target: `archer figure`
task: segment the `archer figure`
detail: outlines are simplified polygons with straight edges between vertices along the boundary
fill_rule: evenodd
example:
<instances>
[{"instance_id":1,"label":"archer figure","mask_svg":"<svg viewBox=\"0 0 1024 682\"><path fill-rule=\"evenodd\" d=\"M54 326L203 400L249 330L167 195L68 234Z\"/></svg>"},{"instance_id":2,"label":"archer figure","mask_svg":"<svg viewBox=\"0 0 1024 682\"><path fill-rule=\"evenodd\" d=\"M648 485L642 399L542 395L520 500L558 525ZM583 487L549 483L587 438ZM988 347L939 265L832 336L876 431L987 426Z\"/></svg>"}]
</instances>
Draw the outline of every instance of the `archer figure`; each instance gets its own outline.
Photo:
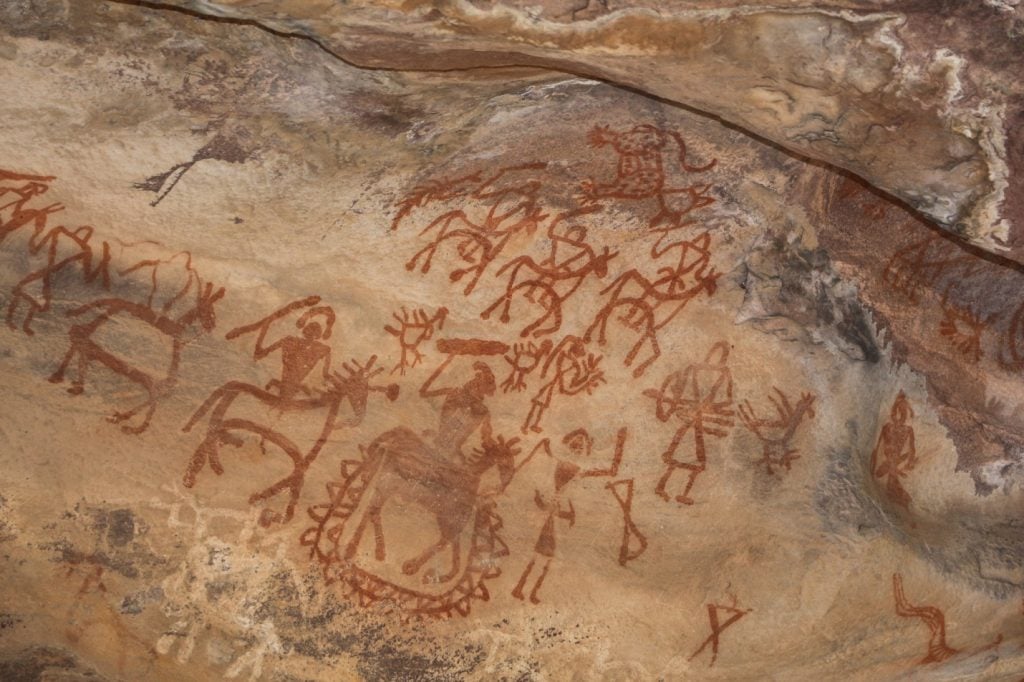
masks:
<instances>
[{"instance_id":1,"label":"archer figure","mask_svg":"<svg viewBox=\"0 0 1024 682\"><path fill-rule=\"evenodd\" d=\"M730 346L725 342L718 342L712 346L703 363L694 363L681 372L676 372L667 376L659 390L647 389L643 394L656 400L656 417L664 423L674 416L682 422L662 456L666 469L654 491L668 502L669 498L666 488L673 473L679 469L689 470L689 479L682 493L674 498L681 504L691 505L695 502L688 495L696 479L706 468L706 454L705 435L724 437L733 423L733 403L731 371L726 364ZM695 461L678 461L675 453L687 433L693 433L693 449Z\"/></svg>"}]
</instances>

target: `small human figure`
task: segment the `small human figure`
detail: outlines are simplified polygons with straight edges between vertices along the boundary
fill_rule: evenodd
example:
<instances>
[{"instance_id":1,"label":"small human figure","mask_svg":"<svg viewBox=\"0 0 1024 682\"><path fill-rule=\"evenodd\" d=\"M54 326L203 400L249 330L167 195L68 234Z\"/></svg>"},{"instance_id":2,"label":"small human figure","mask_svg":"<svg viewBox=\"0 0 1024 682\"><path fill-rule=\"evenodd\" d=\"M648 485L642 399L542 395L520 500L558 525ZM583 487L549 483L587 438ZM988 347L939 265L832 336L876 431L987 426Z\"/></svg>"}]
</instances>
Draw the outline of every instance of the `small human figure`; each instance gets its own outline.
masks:
<instances>
[{"instance_id":1,"label":"small human figure","mask_svg":"<svg viewBox=\"0 0 1024 682\"><path fill-rule=\"evenodd\" d=\"M325 380L330 378L331 348L324 341L330 338L335 320L335 312L328 306L316 306L321 301L319 296L311 296L291 303L255 323L234 329L225 336L229 340L259 329L254 352L254 360L261 360L277 350L281 350L281 378L269 380L264 390L275 392L286 403L301 393L311 397L314 391L304 383L317 365L322 363L321 377ZM301 332L301 337L289 335L267 346L263 345L267 334L274 322L303 307L308 308L295 324Z\"/></svg>"},{"instance_id":2,"label":"small human figure","mask_svg":"<svg viewBox=\"0 0 1024 682\"><path fill-rule=\"evenodd\" d=\"M568 521L570 527L575 526L576 514L572 502L565 494L568 485L579 478L598 477L615 477L619 472L627 430L624 426L618 433L614 453L610 466L584 469L577 462L588 459L593 449L593 439L585 429L579 428L565 435L562 442L569 454L568 458L556 458L552 490L546 497L539 490L535 490L534 501L538 508L546 513L546 518L534 547L534 554L525 568L512 592L513 597L523 600L525 586L537 562L544 563L528 594L530 602L537 605L540 601L539 593L556 552L556 528L559 520ZM545 438L535 448L523 465L539 451L551 458L550 440Z\"/></svg>"},{"instance_id":3,"label":"small human figure","mask_svg":"<svg viewBox=\"0 0 1024 682\"><path fill-rule=\"evenodd\" d=\"M518 392L526 389L525 378L536 369L551 350L553 345L550 339L545 339L538 345L533 342L517 343L513 346L511 355L505 355L503 359L511 365L510 373L501 385L503 392Z\"/></svg>"},{"instance_id":4,"label":"small human figure","mask_svg":"<svg viewBox=\"0 0 1024 682\"><path fill-rule=\"evenodd\" d=\"M709 667L715 664L719 650L719 638L722 632L752 611L738 608L735 596L730 595L730 604L726 605L718 604L706 604L711 632L696 651L687 660L691 660L701 653L711 643L712 655ZM729 614L724 621L720 621L720 613Z\"/></svg>"},{"instance_id":5,"label":"small human figure","mask_svg":"<svg viewBox=\"0 0 1024 682\"><path fill-rule=\"evenodd\" d=\"M645 390L644 395L656 400L656 417L664 423L675 416L681 423L662 457L667 467L654 492L667 501L671 499L666 489L672 474L679 469L689 470L689 479L682 493L675 497L677 502L687 505L695 504L689 493L696 479L706 468L706 435L725 437L733 423L733 401L731 372L727 365L729 347L726 342L717 342L710 349L703 363L694 363L681 372L671 373L665 380L659 390ZM678 461L676 452L684 437L692 432L694 441L693 450L695 461Z\"/></svg>"},{"instance_id":6,"label":"small human figure","mask_svg":"<svg viewBox=\"0 0 1024 682\"><path fill-rule=\"evenodd\" d=\"M886 492L891 501L909 510L911 497L899 480L907 475L916 467L917 461L913 427L907 423L914 413L906 395L900 391L890 410L890 419L883 425L877 444L871 455L870 468L874 478L885 478Z\"/></svg>"},{"instance_id":7,"label":"small human figure","mask_svg":"<svg viewBox=\"0 0 1024 682\"><path fill-rule=\"evenodd\" d=\"M455 358L461 355L487 355L504 353L509 348L504 344L476 340L444 339L438 342L438 349L449 355L428 378L418 392L422 398L444 397L441 407L437 431L434 435L435 448L442 459L451 462L464 462L468 456L462 449L473 433L479 429L483 445L488 446L493 440L490 413L485 401L495 394L497 386L493 372L487 362L477 361L473 363L474 376L463 384L451 387L436 387L435 383Z\"/></svg>"},{"instance_id":8,"label":"small human figure","mask_svg":"<svg viewBox=\"0 0 1024 682\"><path fill-rule=\"evenodd\" d=\"M578 337L570 335L565 337L549 355L542 370L541 377L551 376L550 380L541 388L531 401L531 407L521 429L524 434L530 431L538 433L542 432L540 422L556 395L570 396L585 392L589 395L601 384L605 382L604 373L599 367L601 356L587 353L584 341Z\"/></svg>"}]
</instances>

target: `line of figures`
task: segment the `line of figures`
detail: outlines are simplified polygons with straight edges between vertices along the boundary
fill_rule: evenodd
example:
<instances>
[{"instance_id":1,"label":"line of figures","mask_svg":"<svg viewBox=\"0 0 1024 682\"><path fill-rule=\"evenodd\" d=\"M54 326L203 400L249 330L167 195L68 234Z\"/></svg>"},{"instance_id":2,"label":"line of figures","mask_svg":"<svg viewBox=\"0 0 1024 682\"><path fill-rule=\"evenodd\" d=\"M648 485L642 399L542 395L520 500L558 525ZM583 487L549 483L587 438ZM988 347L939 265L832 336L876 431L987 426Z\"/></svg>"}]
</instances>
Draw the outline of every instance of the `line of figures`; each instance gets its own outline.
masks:
<instances>
[{"instance_id":1,"label":"line of figures","mask_svg":"<svg viewBox=\"0 0 1024 682\"><path fill-rule=\"evenodd\" d=\"M703 174L715 167L715 160L699 167L688 164L685 141L678 133L643 124L622 132L598 126L588 136L592 146L612 148L617 158L616 177L605 183L590 178L582 183L568 210L547 210L540 195L550 184L546 162L508 166L487 175L482 172L422 184L400 202L392 226L393 231L414 222L428 242L405 263L407 270L428 274L437 258L453 262L447 279L463 284L462 294L469 297L493 266L495 279L503 280L502 293L480 312L480 317L508 324L515 318L528 319L517 332L524 339L537 340L562 331L568 301L573 301L574 314L581 306L579 295L588 283L605 280L620 252L591 244L588 219L609 207L609 201L626 202L638 208L649 204L655 211L646 224L646 232L656 237L649 251L650 261L621 272L597 293L601 299L588 326L573 334L584 343L607 343L610 323L619 323L636 338L623 360L638 378L662 354L658 333L674 321L693 299L715 294L719 275L711 265L711 239L709 231L697 231L696 212L713 204L710 184L700 182L671 187L668 178L672 169L681 174ZM540 244L547 250L529 253L530 248ZM540 230L547 239L535 237Z\"/></svg>"},{"instance_id":2,"label":"line of figures","mask_svg":"<svg viewBox=\"0 0 1024 682\"><path fill-rule=\"evenodd\" d=\"M63 311L69 322L67 351L49 380L60 385L70 378L69 394L83 395L90 369L103 368L138 386L143 395L140 403L115 412L108 418L127 433L138 434L147 429L159 404L177 385L182 354L186 346L216 328L216 305L226 292L201 278L188 251L174 253L154 241L129 242L101 238L92 226L70 227L51 223L64 209L59 202L37 207L36 200L48 192L54 177L18 173L0 169L0 248L8 249L13 243L29 269L11 288L6 305L5 318L7 326L33 337L38 316L52 312L56 302L88 300ZM130 352L123 337L126 329L135 329L143 339L145 358ZM118 270L113 263L127 263Z\"/></svg>"}]
</instances>

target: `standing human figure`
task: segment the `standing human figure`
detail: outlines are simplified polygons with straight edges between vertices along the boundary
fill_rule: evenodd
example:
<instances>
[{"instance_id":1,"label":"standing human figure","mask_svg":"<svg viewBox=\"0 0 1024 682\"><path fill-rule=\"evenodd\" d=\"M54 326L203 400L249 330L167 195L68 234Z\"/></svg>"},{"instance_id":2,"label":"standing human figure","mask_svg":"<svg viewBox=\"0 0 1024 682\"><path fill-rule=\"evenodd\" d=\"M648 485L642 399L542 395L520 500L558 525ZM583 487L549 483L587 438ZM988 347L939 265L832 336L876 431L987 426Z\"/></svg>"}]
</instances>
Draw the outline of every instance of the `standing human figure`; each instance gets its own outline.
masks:
<instances>
[{"instance_id":1,"label":"standing human figure","mask_svg":"<svg viewBox=\"0 0 1024 682\"><path fill-rule=\"evenodd\" d=\"M617 476L623 455L623 449L627 430L624 426L618 433L614 454L610 466L584 469L577 462L589 458L593 447L593 439L585 429L579 428L564 436L562 442L569 454L569 458L556 458L551 492L545 497L539 490L535 490L534 503L547 514L534 548L534 553L511 594L516 598L523 601L526 584L536 564L542 562L542 567L529 592L530 603L540 603L539 592L548 572L556 550L556 531L559 520L568 521L570 527L574 526L576 518L575 510L571 500L565 494L570 483L579 478ZM549 457L554 457L551 451L549 439L544 439L537 446L522 466L538 451L542 451Z\"/></svg>"},{"instance_id":2,"label":"standing human figure","mask_svg":"<svg viewBox=\"0 0 1024 682\"><path fill-rule=\"evenodd\" d=\"M667 468L655 488L655 493L667 501L671 498L666 489L672 475L680 468L689 471L689 478L682 493L674 498L681 504L691 505L695 502L688 495L697 478L706 468L706 436L725 437L733 423L733 386L731 372L727 365L729 346L724 341L713 344L703 363L693 363L683 371L669 374L659 390L645 390L643 395L656 399L656 416L663 423L674 417L682 422L662 456ZM675 455L684 437L691 433L693 438L693 461L680 461Z\"/></svg>"},{"instance_id":3,"label":"standing human figure","mask_svg":"<svg viewBox=\"0 0 1024 682\"><path fill-rule=\"evenodd\" d=\"M917 460L913 427L907 423L914 413L906 396L901 390L891 408L889 420L883 425L877 444L871 455L870 468L874 478L885 478L886 492L891 501L907 510L912 498L900 482L916 467Z\"/></svg>"},{"instance_id":4,"label":"standing human figure","mask_svg":"<svg viewBox=\"0 0 1024 682\"><path fill-rule=\"evenodd\" d=\"M549 355L542 370L541 377L550 376L550 380L541 388L531 401L531 407L520 430L525 434L531 431L538 433L542 432L540 422L556 395L575 395L585 391L589 394L601 384L605 382L603 371L599 369L600 356L587 353L584 341L577 336L567 336Z\"/></svg>"}]
</instances>

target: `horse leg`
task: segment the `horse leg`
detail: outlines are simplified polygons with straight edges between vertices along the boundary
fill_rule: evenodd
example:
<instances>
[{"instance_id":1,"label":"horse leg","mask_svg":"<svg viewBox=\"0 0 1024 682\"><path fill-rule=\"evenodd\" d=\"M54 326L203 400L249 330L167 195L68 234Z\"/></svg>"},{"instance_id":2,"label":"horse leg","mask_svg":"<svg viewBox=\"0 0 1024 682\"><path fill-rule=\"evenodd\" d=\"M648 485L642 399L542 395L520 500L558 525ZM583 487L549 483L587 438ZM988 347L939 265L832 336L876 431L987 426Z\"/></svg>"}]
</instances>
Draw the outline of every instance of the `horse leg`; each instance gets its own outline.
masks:
<instances>
[{"instance_id":1,"label":"horse leg","mask_svg":"<svg viewBox=\"0 0 1024 682\"><path fill-rule=\"evenodd\" d=\"M59 366L51 375L47 380L51 383L63 383L67 369L72 359L75 355L77 350L77 345L73 337L69 343L69 347Z\"/></svg>"},{"instance_id":2,"label":"horse leg","mask_svg":"<svg viewBox=\"0 0 1024 682\"><path fill-rule=\"evenodd\" d=\"M508 322L509 314L509 309L511 292L507 289L506 292L492 303L488 308L481 312L480 317L485 320L489 319L491 313L503 303L505 304L501 319L502 322Z\"/></svg>"},{"instance_id":3,"label":"horse leg","mask_svg":"<svg viewBox=\"0 0 1024 682\"><path fill-rule=\"evenodd\" d=\"M290 493L283 516L266 508L261 514L260 522L263 527L268 527L274 522L285 523L293 517L295 508L304 483L304 475L308 465L296 450L292 452L290 448L284 450L293 460L293 473L260 492L250 495L249 504L251 505L263 500L268 500L282 491L287 489Z\"/></svg>"},{"instance_id":4,"label":"horse leg","mask_svg":"<svg viewBox=\"0 0 1024 682\"><path fill-rule=\"evenodd\" d=\"M426 255L426 259L421 269L422 274L429 272L433 255L438 246L436 242L432 242L416 253L405 265L406 270L411 271L415 270L418 262L421 256Z\"/></svg>"},{"instance_id":5,"label":"horse leg","mask_svg":"<svg viewBox=\"0 0 1024 682\"><path fill-rule=\"evenodd\" d=\"M427 571L424 576L422 581L425 583L441 583L450 581L456 576L461 567L461 561L460 540L457 533L450 542L452 549L452 559L451 568L449 572L443 575L437 575L436 571L432 569Z\"/></svg>"},{"instance_id":6,"label":"horse leg","mask_svg":"<svg viewBox=\"0 0 1024 682\"><path fill-rule=\"evenodd\" d=\"M374 490L373 496L369 504L345 549L344 557L347 561L354 558L368 522L374 522L375 543L377 543L379 532L379 546L383 548L383 531L379 524L381 510L387 498L379 488Z\"/></svg>"},{"instance_id":7,"label":"horse leg","mask_svg":"<svg viewBox=\"0 0 1024 682\"><path fill-rule=\"evenodd\" d=\"M427 549L420 555L412 559L405 562L402 567L402 572L406 575L414 575L421 569L424 564L449 544L449 540L443 538Z\"/></svg>"},{"instance_id":8,"label":"horse leg","mask_svg":"<svg viewBox=\"0 0 1024 682\"><path fill-rule=\"evenodd\" d=\"M550 305L546 307L545 313L531 324L522 330L520 336L525 337L532 335L536 338L556 332L560 327L562 322L561 307L562 300L551 292L552 297ZM543 323L550 318L554 318L552 322L548 327L540 328Z\"/></svg>"}]
</instances>

